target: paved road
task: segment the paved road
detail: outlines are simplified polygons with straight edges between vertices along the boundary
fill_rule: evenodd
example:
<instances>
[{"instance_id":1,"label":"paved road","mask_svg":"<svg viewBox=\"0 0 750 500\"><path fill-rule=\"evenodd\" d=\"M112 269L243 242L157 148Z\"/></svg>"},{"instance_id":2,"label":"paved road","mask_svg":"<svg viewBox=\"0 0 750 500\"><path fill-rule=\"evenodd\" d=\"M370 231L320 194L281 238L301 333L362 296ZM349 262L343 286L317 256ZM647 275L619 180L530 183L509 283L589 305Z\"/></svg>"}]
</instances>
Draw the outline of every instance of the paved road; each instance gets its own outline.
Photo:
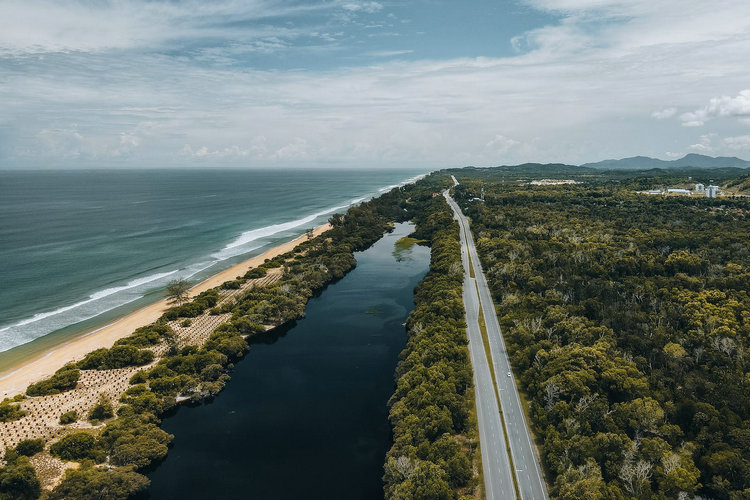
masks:
<instances>
[{"instance_id":1,"label":"paved road","mask_svg":"<svg viewBox=\"0 0 750 500\"><path fill-rule=\"evenodd\" d=\"M510 445L510 450L522 500L547 500L548 496L532 437L523 412L514 377L508 375L512 371L500 328L498 323L494 304L478 256L468 222L457 204L446 192L446 197L461 225L462 241L462 254L467 251L474 268L475 279L470 279L472 286L476 281L476 287L479 291L479 300L484 316L490 348L490 359L496 375L501 406L505 420L505 427ZM467 302L467 318L469 304L471 299ZM459 184L453 176L454 184Z\"/></svg>"},{"instance_id":2,"label":"paved road","mask_svg":"<svg viewBox=\"0 0 750 500\"><path fill-rule=\"evenodd\" d=\"M473 367L476 403L486 497L489 500L506 500L516 498L507 447L497 399L484 346L478 321L480 303L474 278L470 276L465 232L461 230L462 260L465 272L463 290L463 296L466 312L467 332L471 362ZM449 198L446 190L445 197Z\"/></svg>"}]
</instances>

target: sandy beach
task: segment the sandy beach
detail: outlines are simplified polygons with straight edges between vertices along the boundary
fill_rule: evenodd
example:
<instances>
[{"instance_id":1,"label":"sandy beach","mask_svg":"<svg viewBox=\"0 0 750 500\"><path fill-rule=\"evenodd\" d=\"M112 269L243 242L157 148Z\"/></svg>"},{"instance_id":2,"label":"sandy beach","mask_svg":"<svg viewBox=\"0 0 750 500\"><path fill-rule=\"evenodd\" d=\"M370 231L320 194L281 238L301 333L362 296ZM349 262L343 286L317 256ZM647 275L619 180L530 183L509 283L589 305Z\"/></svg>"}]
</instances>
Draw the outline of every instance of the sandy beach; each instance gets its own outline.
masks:
<instances>
[{"instance_id":1,"label":"sandy beach","mask_svg":"<svg viewBox=\"0 0 750 500\"><path fill-rule=\"evenodd\" d=\"M158 319L169 306L165 299L152 304L126 315L115 322L92 332L84 334L68 342L46 352L42 352L35 356L7 369L0 374L0 399L23 393L28 385L51 375L67 362L80 359L89 352L102 347L111 347L117 340L130 334L137 328L151 323ZM290 251L301 242L306 240L308 236L304 235L272 248L257 256L242 262L203 281L191 289L191 297L244 274L250 269L262 264L265 260ZM316 236L329 229L330 224L324 224L313 230Z\"/></svg>"}]
</instances>

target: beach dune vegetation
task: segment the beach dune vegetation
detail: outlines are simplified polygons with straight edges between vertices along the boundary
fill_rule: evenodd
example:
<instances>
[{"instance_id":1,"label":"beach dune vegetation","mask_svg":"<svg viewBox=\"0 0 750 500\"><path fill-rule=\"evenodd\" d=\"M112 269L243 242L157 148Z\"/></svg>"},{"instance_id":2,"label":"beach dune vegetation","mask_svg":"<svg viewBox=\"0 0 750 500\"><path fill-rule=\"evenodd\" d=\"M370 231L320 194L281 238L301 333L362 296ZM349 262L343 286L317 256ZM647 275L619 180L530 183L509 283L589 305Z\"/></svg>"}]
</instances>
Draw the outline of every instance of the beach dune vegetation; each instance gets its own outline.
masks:
<instances>
[{"instance_id":1,"label":"beach dune vegetation","mask_svg":"<svg viewBox=\"0 0 750 500\"><path fill-rule=\"evenodd\" d=\"M93 406L89 412L87 417L89 421L99 421L104 420L110 418L114 416L114 409L112 404L110 400L106 395L102 394L99 398L97 404Z\"/></svg>"},{"instance_id":2,"label":"beach dune vegetation","mask_svg":"<svg viewBox=\"0 0 750 500\"><path fill-rule=\"evenodd\" d=\"M78 414L76 410L72 410L64 413L60 416L59 423L63 425L67 425L77 421L78 419Z\"/></svg>"},{"instance_id":3,"label":"beach dune vegetation","mask_svg":"<svg viewBox=\"0 0 750 500\"><path fill-rule=\"evenodd\" d=\"M109 349L101 348L93 351L87 355L77 364L78 368L86 370L105 370L122 368L132 366L142 366L151 362L154 358L153 352L144 349L140 349L132 345L116 345Z\"/></svg>"},{"instance_id":4,"label":"beach dune vegetation","mask_svg":"<svg viewBox=\"0 0 750 500\"><path fill-rule=\"evenodd\" d=\"M77 384L80 376L80 372L75 363L68 363L57 371L53 376L47 379L28 386L26 393L27 396L41 396L55 394L67 391L73 389Z\"/></svg>"},{"instance_id":5,"label":"beach dune vegetation","mask_svg":"<svg viewBox=\"0 0 750 500\"><path fill-rule=\"evenodd\" d=\"M190 302L171 308L164 313L163 318L168 321L176 320L179 318L193 318L203 313L204 311L213 307L218 303L219 298L219 294L216 288L203 292Z\"/></svg>"},{"instance_id":6,"label":"beach dune vegetation","mask_svg":"<svg viewBox=\"0 0 750 500\"><path fill-rule=\"evenodd\" d=\"M258 267L251 269L245 273L244 278L249 279L258 279L264 277L267 273L267 269L263 267Z\"/></svg>"},{"instance_id":7,"label":"beach dune vegetation","mask_svg":"<svg viewBox=\"0 0 750 500\"><path fill-rule=\"evenodd\" d=\"M164 339L169 338L174 336L174 331L165 323L158 322L136 329L134 333L115 342L115 346L122 345L129 345L142 348L156 345Z\"/></svg>"},{"instance_id":8,"label":"beach dune vegetation","mask_svg":"<svg viewBox=\"0 0 750 500\"><path fill-rule=\"evenodd\" d=\"M20 442L16 445L15 450L18 455L30 457L42 451L45 445L44 440L40 438L41 439L27 439Z\"/></svg>"},{"instance_id":9,"label":"beach dune vegetation","mask_svg":"<svg viewBox=\"0 0 750 500\"><path fill-rule=\"evenodd\" d=\"M7 422L17 420L25 416L26 412L17 404L13 404L13 400L6 398L0 404L0 422Z\"/></svg>"}]
</instances>

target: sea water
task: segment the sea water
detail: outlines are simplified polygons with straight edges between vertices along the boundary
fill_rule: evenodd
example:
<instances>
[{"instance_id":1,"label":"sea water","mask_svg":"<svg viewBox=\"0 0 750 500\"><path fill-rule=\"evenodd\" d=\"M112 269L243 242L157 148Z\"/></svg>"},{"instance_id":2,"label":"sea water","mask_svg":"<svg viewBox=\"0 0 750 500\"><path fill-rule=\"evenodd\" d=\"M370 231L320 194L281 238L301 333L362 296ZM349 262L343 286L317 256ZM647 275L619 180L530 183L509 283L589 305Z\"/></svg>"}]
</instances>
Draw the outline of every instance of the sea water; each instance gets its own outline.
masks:
<instances>
[{"instance_id":1,"label":"sea water","mask_svg":"<svg viewBox=\"0 0 750 500\"><path fill-rule=\"evenodd\" d=\"M368 170L353 168L345 170L322 169L272 170L188 170L0 171L0 352L59 334L94 327L160 298L168 281L180 278L197 282L324 222L333 214L423 174L423 170Z\"/></svg>"}]
</instances>

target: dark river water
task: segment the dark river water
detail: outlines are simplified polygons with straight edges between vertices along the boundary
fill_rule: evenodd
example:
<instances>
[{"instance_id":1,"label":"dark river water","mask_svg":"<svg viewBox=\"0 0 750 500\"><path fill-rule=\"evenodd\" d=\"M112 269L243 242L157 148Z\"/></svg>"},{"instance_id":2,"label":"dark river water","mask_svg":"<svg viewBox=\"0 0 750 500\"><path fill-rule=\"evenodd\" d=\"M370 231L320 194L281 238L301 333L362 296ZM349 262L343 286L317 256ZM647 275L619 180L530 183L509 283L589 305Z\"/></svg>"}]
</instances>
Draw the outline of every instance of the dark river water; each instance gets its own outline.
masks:
<instances>
[{"instance_id":1,"label":"dark river water","mask_svg":"<svg viewBox=\"0 0 750 500\"><path fill-rule=\"evenodd\" d=\"M403 323L413 307L413 289L429 268L429 248L395 244L414 229L410 224L399 224L368 250L356 254L357 268L308 303L305 317L288 329L254 338L248 356L236 365L229 385L212 403L192 408L182 408L164 420L163 428L176 436L167 458L151 474L150 498L361 499L374 499L383 497L381 477L384 455L392 444L386 404L394 389L393 372L406 339Z\"/></svg>"}]
</instances>

